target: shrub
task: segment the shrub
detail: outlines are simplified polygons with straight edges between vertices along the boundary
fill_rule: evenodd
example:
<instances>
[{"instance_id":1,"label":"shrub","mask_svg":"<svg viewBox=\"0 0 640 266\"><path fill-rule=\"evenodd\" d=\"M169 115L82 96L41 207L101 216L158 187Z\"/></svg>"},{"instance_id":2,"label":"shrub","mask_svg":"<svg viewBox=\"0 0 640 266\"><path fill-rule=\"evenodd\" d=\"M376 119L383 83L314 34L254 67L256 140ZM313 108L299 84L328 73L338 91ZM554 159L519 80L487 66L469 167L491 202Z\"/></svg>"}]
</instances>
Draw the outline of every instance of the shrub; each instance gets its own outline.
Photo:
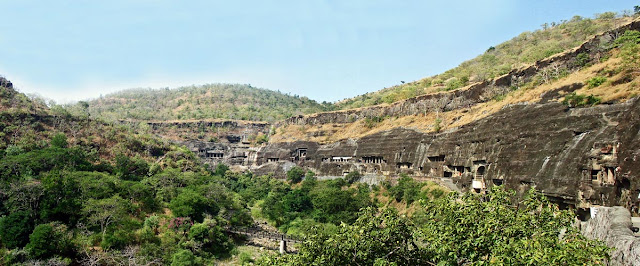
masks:
<instances>
[{"instance_id":1,"label":"shrub","mask_svg":"<svg viewBox=\"0 0 640 266\"><path fill-rule=\"evenodd\" d=\"M169 206L172 211L174 216L179 217L190 217L196 221L202 221L205 214L209 214L214 215L218 213L219 209L218 205L214 202L206 198L192 189L184 188L176 198L171 201Z\"/></svg>"},{"instance_id":2,"label":"shrub","mask_svg":"<svg viewBox=\"0 0 640 266\"><path fill-rule=\"evenodd\" d=\"M51 140L51 146L54 147L62 148L66 148L68 144L66 135L62 133L57 133Z\"/></svg>"},{"instance_id":3,"label":"shrub","mask_svg":"<svg viewBox=\"0 0 640 266\"><path fill-rule=\"evenodd\" d=\"M251 255L251 254L248 253L243 251L238 254L238 263L241 265L251 265L255 262Z\"/></svg>"},{"instance_id":4,"label":"shrub","mask_svg":"<svg viewBox=\"0 0 640 266\"><path fill-rule=\"evenodd\" d=\"M345 176L345 180L350 184L352 184L359 181L360 180L362 176L359 172L360 171L354 171L349 173Z\"/></svg>"},{"instance_id":5,"label":"shrub","mask_svg":"<svg viewBox=\"0 0 640 266\"><path fill-rule=\"evenodd\" d=\"M300 183L305 175L305 170L300 167L296 166L287 171L287 180L292 183Z\"/></svg>"},{"instance_id":6,"label":"shrub","mask_svg":"<svg viewBox=\"0 0 640 266\"><path fill-rule=\"evenodd\" d=\"M601 99L602 98L592 95L586 96L581 94L577 94L574 92L565 96L564 101L563 99L562 103L570 107L575 107L592 106L600 103Z\"/></svg>"},{"instance_id":7,"label":"shrub","mask_svg":"<svg viewBox=\"0 0 640 266\"><path fill-rule=\"evenodd\" d=\"M179 250L173 254L171 262L171 266L192 266L199 265L199 261L196 257L191 251L183 249L182 249L180 250Z\"/></svg>"},{"instance_id":8,"label":"shrub","mask_svg":"<svg viewBox=\"0 0 640 266\"><path fill-rule=\"evenodd\" d=\"M222 164L218 164L215 169L214 174L221 177L225 175L225 174L229 169L230 168L226 165L221 163Z\"/></svg>"},{"instance_id":9,"label":"shrub","mask_svg":"<svg viewBox=\"0 0 640 266\"><path fill-rule=\"evenodd\" d=\"M579 53L576 57L576 65L580 67L583 67L588 65L590 61L590 58L588 53L582 52L584 53Z\"/></svg>"},{"instance_id":10,"label":"shrub","mask_svg":"<svg viewBox=\"0 0 640 266\"><path fill-rule=\"evenodd\" d=\"M18 211L12 213L7 216L0 218L0 238L4 246L10 249L18 248L19 247L23 247L28 241L29 234L32 232L33 225L32 224L32 220L28 212L24 211Z\"/></svg>"},{"instance_id":11,"label":"shrub","mask_svg":"<svg viewBox=\"0 0 640 266\"><path fill-rule=\"evenodd\" d=\"M377 116L375 117L369 117L365 118L364 123L365 123L365 127L369 128L373 128L374 127L381 122L385 120L385 117L381 117Z\"/></svg>"},{"instance_id":12,"label":"shrub","mask_svg":"<svg viewBox=\"0 0 640 266\"><path fill-rule=\"evenodd\" d=\"M593 88L597 87L601 85L607 81L607 77L597 76L586 81L588 88Z\"/></svg>"},{"instance_id":13,"label":"shrub","mask_svg":"<svg viewBox=\"0 0 640 266\"><path fill-rule=\"evenodd\" d=\"M436 120L434 122L434 131L437 133L441 131L441 124L442 120L440 118L436 118Z\"/></svg>"},{"instance_id":14,"label":"shrub","mask_svg":"<svg viewBox=\"0 0 640 266\"><path fill-rule=\"evenodd\" d=\"M268 136L263 134L261 134L256 137L256 143L259 144L267 143L269 140Z\"/></svg>"}]
</instances>

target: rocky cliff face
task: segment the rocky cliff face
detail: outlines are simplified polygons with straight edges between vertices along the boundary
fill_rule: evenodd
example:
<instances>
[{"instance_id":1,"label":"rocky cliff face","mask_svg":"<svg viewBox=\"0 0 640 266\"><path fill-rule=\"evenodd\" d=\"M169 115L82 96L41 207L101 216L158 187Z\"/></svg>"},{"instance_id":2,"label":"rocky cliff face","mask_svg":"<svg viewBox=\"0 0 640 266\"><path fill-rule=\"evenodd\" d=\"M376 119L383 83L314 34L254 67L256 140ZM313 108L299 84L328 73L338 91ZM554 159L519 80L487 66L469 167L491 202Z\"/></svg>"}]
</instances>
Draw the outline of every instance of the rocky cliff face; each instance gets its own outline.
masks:
<instances>
[{"instance_id":1,"label":"rocky cliff face","mask_svg":"<svg viewBox=\"0 0 640 266\"><path fill-rule=\"evenodd\" d=\"M558 103L528 104L508 106L496 114L448 132L438 133L421 133L410 129L398 128L357 139L351 139L324 145L311 142L272 143L260 149L257 155L255 165L271 164L270 170L283 162L291 162L314 170L321 175L342 175L355 170L363 173L396 176L402 173L417 177L448 178L464 190L484 191L492 186L501 185L523 192L533 186L558 202L583 208L593 205L636 205L639 191L637 168L640 164L638 144L640 137L638 133L640 101L633 100L625 103L573 109Z\"/></svg>"},{"instance_id":2,"label":"rocky cliff face","mask_svg":"<svg viewBox=\"0 0 640 266\"><path fill-rule=\"evenodd\" d=\"M579 208L587 208L594 205L622 205L636 211L640 192L639 174L640 168L640 100L636 99L618 103L611 103L585 108L570 108L557 102L565 94L581 89L584 85L578 82L546 90L536 100L507 105L476 120L443 132L423 132L408 128L397 127L358 138L346 139L326 144L310 141L275 142L262 147L230 146L226 142L219 144L196 141L188 142L189 147L211 162L223 162L240 165L259 174L273 174L283 176L287 169L295 165L306 167L323 176L339 176L356 171L372 176L396 176L404 174L419 178L442 178L463 190L471 190L482 193L493 186L502 185L520 192L535 187L557 202ZM486 102L531 80L543 78L560 69L571 72L580 68L577 57L586 55L595 63L603 53L601 43L610 42L613 37L628 29L640 29L640 21L636 21L617 29L597 36L573 50L539 61L533 65L515 70L494 80L475 84L463 89L421 96L388 105L294 117L277 124L277 126L296 125L314 126L326 124L347 124L359 119L389 116L413 116L426 113L454 111L463 113L471 106ZM267 125L256 127L256 132L266 133Z\"/></svg>"},{"instance_id":3,"label":"rocky cliff face","mask_svg":"<svg viewBox=\"0 0 640 266\"><path fill-rule=\"evenodd\" d=\"M586 237L603 241L610 247L615 248L611 253L611 257L609 263L611 265L640 265L640 239L635 237L631 229L632 225L631 216L628 210L622 207L615 207L611 208L605 207L597 207L591 209L591 215L590 219L581 225L581 231Z\"/></svg>"},{"instance_id":4,"label":"rocky cliff face","mask_svg":"<svg viewBox=\"0 0 640 266\"><path fill-rule=\"evenodd\" d=\"M155 134L182 144L201 157L203 161L213 167L220 163L224 163L228 165L241 167L251 165L256 161L258 136L268 136L271 127L270 123L262 122L238 121L234 120L213 120L209 121L201 120L196 120L192 121L172 121L140 122L149 127L150 131Z\"/></svg>"}]
</instances>

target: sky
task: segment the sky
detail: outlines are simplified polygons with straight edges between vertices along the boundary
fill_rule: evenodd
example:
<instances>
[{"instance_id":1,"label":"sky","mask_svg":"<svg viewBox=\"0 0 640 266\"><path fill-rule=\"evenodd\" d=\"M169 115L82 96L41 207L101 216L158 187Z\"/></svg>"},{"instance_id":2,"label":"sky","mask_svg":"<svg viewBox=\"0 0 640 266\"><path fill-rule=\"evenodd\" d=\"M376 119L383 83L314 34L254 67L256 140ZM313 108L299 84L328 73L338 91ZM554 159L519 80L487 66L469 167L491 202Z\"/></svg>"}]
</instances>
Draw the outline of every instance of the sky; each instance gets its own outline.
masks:
<instances>
[{"instance_id":1,"label":"sky","mask_svg":"<svg viewBox=\"0 0 640 266\"><path fill-rule=\"evenodd\" d=\"M629 10L640 1L622 0L483 0L414 1L388 0L284 0L226 1L113 0L105 1L83 0L68 1L0 0L3 21L0 25L0 74L13 82L18 90L25 93L34 93L61 103L93 98L128 88L161 88L216 83L240 83L308 97L318 101L335 101L441 73L482 53L489 47L510 39L525 31L537 30L544 23L569 19L575 15L590 17L602 12Z\"/></svg>"}]
</instances>

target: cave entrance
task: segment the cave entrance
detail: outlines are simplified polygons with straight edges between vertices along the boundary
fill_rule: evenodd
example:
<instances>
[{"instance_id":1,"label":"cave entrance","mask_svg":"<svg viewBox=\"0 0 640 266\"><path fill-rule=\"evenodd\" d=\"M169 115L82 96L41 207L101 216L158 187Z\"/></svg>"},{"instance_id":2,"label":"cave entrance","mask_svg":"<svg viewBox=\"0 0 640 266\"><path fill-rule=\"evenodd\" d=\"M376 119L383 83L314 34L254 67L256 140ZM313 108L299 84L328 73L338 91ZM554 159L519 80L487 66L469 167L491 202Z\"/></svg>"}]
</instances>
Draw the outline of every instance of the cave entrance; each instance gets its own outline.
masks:
<instances>
[{"instance_id":1,"label":"cave entrance","mask_svg":"<svg viewBox=\"0 0 640 266\"><path fill-rule=\"evenodd\" d=\"M600 174L600 170L591 170L591 180L594 181L598 181L599 179Z\"/></svg>"},{"instance_id":2,"label":"cave entrance","mask_svg":"<svg viewBox=\"0 0 640 266\"><path fill-rule=\"evenodd\" d=\"M476 171L476 178L482 178L484 176L485 172L485 166L479 166Z\"/></svg>"}]
</instances>

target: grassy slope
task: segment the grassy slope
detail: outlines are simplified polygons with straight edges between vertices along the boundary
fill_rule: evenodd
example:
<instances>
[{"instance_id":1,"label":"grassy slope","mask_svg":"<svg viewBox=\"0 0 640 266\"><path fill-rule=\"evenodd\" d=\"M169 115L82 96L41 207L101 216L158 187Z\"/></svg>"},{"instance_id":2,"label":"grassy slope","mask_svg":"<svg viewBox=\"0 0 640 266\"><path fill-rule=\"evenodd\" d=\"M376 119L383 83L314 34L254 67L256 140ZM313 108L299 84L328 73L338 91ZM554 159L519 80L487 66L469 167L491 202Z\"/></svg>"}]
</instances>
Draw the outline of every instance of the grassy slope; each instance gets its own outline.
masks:
<instances>
[{"instance_id":1,"label":"grassy slope","mask_svg":"<svg viewBox=\"0 0 640 266\"><path fill-rule=\"evenodd\" d=\"M640 75L636 72L629 73L621 70L623 66L619 49L613 49L611 53L611 58L600 63L585 67L562 78L538 85L523 85L518 89L510 92L503 96L487 102L475 105L468 109L458 109L438 114L430 113L419 115L396 117L390 117L372 125L367 125L367 120L360 120L346 124L325 124L316 126L304 125L290 125L277 129L275 135L270 136L270 142L287 142L299 140L306 140L329 143L349 138L357 138L398 127L411 128L423 132L434 132L436 117L440 119L440 130L447 130L467 124L495 113L510 104L539 102L545 93L564 86L579 83L586 85L575 93L585 95L593 95L600 98L602 102L623 102L640 94ZM587 86L588 82L596 77L605 78L605 82L595 87ZM565 97L561 94L555 101L560 101Z\"/></svg>"},{"instance_id":2,"label":"grassy slope","mask_svg":"<svg viewBox=\"0 0 640 266\"><path fill-rule=\"evenodd\" d=\"M164 120L209 119L216 118L261 121L274 121L300 114L305 114L327 110L328 106L316 102L305 97L293 96L270 90L254 88L249 85L227 84L207 84L207 85L155 90L147 89L133 89L111 94L89 102L88 112L94 117L99 117L107 120L128 119L151 120ZM82 110L80 105L70 106L71 110Z\"/></svg>"},{"instance_id":3,"label":"grassy slope","mask_svg":"<svg viewBox=\"0 0 640 266\"><path fill-rule=\"evenodd\" d=\"M336 109L348 109L385 103L389 103L429 93L458 88L472 83L490 79L507 73L512 69L526 65L577 46L595 35L632 21L632 17L611 18L612 13L606 13L595 19L584 18L577 16L568 21L550 24L546 29L541 29L530 32L525 32L510 40L490 48L483 54L473 59L464 62L458 66L441 74L404 84L388 88L343 100L335 104Z\"/></svg>"}]
</instances>

